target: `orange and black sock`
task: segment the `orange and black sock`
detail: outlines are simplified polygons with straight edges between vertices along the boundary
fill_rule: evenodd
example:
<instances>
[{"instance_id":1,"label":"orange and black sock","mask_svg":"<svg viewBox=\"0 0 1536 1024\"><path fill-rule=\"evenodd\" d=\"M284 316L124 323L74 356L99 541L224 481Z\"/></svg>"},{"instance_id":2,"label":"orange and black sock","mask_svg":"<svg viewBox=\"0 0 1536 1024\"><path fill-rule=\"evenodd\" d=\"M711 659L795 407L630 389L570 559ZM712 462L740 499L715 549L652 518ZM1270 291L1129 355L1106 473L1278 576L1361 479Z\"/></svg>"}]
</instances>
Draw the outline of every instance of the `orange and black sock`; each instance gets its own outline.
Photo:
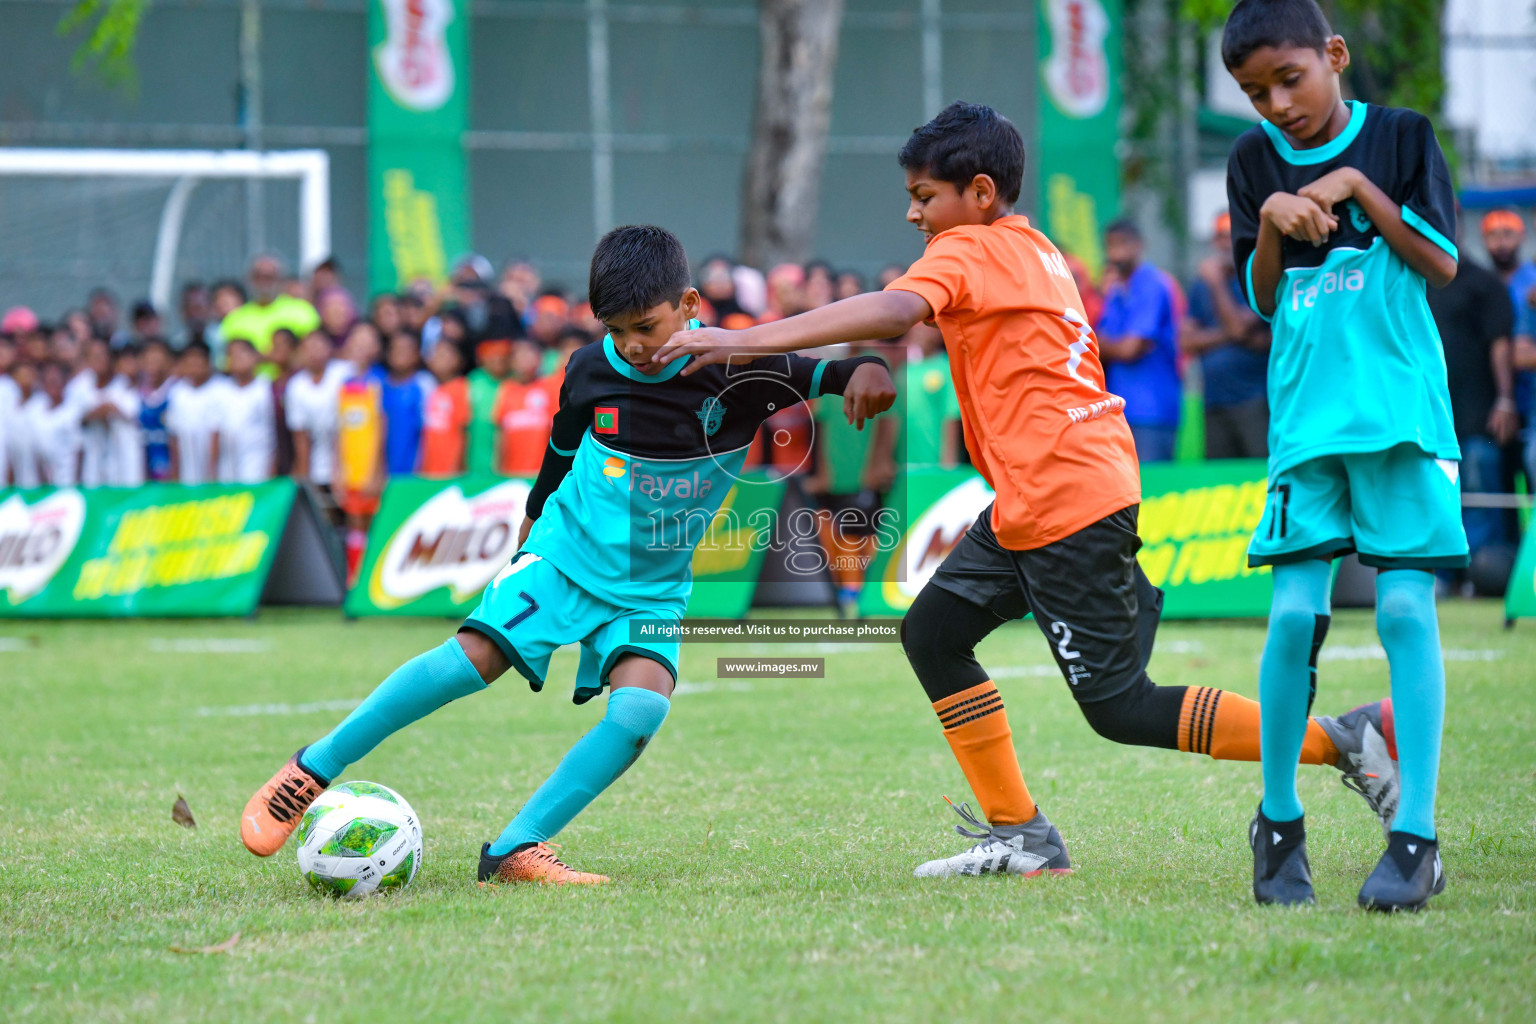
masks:
<instances>
[{"instance_id":1,"label":"orange and black sock","mask_svg":"<svg viewBox=\"0 0 1536 1024\"><path fill-rule=\"evenodd\" d=\"M932 706L944 727L944 735L964 773L987 821L995 825L1025 823L1035 816L1037 809L1024 782L1001 697L993 682L989 680L934 702Z\"/></svg>"},{"instance_id":2,"label":"orange and black sock","mask_svg":"<svg viewBox=\"0 0 1536 1024\"><path fill-rule=\"evenodd\" d=\"M1220 760L1260 761L1260 704L1235 693L1207 687L1188 687L1185 694L1179 718L1178 745L1180 750L1205 754ZM1332 764L1337 760L1339 752L1315 718L1309 718L1300 758L1303 764Z\"/></svg>"}]
</instances>

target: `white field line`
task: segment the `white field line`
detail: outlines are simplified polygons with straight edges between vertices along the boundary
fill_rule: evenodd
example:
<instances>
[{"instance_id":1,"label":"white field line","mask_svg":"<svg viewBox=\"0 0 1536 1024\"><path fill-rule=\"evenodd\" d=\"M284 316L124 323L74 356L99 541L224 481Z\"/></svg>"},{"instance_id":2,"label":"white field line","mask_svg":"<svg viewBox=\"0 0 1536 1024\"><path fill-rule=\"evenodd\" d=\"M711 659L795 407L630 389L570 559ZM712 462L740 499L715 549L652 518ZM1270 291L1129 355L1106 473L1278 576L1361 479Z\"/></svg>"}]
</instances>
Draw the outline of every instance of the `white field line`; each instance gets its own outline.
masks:
<instances>
[{"instance_id":1,"label":"white field line","mask_svg":"<svg viewBox=\"0 0 1536 1024\"><path fill-rule=\"evenodd\" d=\"M702 681L698 682L690 681L681 681L674 687L674 695L685 695L724 691L733 692L752 692L753 686L749 683L734 681Z\"/></svg>"},{"instance_id":2,"label":"white field line","mask_svg":"<svg viewBox=\"0 0 1536 1024\"><path fill-rule=\"evenodd\" d=\"M277 703L225 706L206 706L195 709L194 714L199 717L234 717L279 716L306 714L324 711L328 712L349 711L361 704L361 699L352 698L310 702L297 704Z\"/></svg>"},{"instance_id":3,"label":"white field line","mask_svg":"<svg viewBox=\"0 0 1536 1024\"><path fill-rule=\"evenodd\" d=\"M34 648L33 643L26 638L16 637L0 637L0 653L6 653L26 651Z\"/></svg>"},{"instance_id":4,"label":"white field line","mask_svg":"<svg viewBox=\"0 0 1536 1024\"><path fill-rule=\"evenodd\" d=\"M253 638L148 638L147 643L148 650L159 653L182 653L245 654L264 653L271 648L268 640Z\"/></svg>"},{"instance_id":5,"label":"white field line","mask_svg":"<svg viewBox=\"0 0 1536 1024\"><path fill-rule=\"evenodd\" d=\"M1324 647L1320 654L1319 660L1323 662L1336 661L1386 661L1386 651L1379 645L1362 645L1360 646ZM1502 660L1506 652L1498 649L1473 649L1445 648L1442 653L1444 661L1451 662L1488 662Z\"/></svg>"}]
</instances>

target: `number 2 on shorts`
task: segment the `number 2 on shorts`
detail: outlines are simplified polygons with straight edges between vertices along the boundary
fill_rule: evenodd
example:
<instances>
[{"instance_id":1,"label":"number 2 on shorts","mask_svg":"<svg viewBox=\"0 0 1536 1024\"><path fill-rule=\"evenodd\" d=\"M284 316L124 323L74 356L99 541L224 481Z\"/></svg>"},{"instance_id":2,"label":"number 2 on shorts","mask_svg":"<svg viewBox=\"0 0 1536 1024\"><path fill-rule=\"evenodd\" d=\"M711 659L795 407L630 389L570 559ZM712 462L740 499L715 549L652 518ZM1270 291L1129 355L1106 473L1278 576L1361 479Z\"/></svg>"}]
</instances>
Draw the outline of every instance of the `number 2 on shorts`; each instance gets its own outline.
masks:
<instances>
[{"instance_id":1,"label":"number 2 on shorts","mask_svg":"<svg viewBox=\"0 0 1536 1024\"><path fill-rule=\"evenodd\" d=\"M1052 634L1058 636L1057 649L1059 656L1064 660L1073 660L1081 657L1081 652L1070 648L1073 636L1072 629L1065 623L1061 621L1053 621L1051 628Z\"/></svg>"}]
</instances>

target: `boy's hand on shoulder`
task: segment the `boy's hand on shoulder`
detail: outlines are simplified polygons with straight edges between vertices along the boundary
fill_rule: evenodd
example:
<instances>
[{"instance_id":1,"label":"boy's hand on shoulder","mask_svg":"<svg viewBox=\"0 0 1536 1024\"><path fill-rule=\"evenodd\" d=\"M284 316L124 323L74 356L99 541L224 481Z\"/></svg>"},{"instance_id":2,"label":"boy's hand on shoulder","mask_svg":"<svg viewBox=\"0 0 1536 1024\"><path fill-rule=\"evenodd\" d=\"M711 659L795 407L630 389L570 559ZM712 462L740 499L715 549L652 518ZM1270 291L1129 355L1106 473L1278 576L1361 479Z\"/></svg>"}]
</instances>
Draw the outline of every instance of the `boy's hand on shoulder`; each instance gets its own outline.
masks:
<instances>
[{"instance_id":1,"label":"boy's hand on shoulder","mask_svg":"<svg viewBox=\"0 0 1536 1024\"><path fill-rule=\"evenodd\" d=\"M1312 199L1284 192L1276 192L1265 201L1260 211L1261 219L1267 221L1281 234L1320 246L1337 227L1337 218L1325 210Z\"/></svg>"},{"instance_id":2,"label":"boy's hand on shoulder","mask_svg":"<svg viewBox=\"0 0 1536 1024\"><path fill-rule=\"evenodd\" d=\"M652 361L664 365L684 356L692 356L690 364L683 372L685 376L703 366L727 362L733 356L751 355L750 348L743 344L748 331L736 331L713 327L700 327L676 332L652 355Z\"/></svg>"},{"instance_id":3,"label":"boy's hand on shoulder","mask_svg":"<svg viewBox=\"0 0 1536 1024\"><path fill-rule=\"evenodd\" d=\"M861 431L866 420L891 408L895 400L896 390L886 367L881 363L870 362L861 364L855 368L844 390L844 411L849 423Z\"/></svg>"},{"instance_id":4,"label":"boy's hand on shoulder","mask_svg":"<svg viewBox=\"0 0 1536 1024\"><path fill-rule=\"evenodd\" d=\"M1304 199L1309 199L1318 205L1325 213L1332 214L1335 206L1353 197L1364 176L1359 170L1351 167L1341 167L1308 184L1298 191L1298 196Z\"/></svg>"}]
</instances>

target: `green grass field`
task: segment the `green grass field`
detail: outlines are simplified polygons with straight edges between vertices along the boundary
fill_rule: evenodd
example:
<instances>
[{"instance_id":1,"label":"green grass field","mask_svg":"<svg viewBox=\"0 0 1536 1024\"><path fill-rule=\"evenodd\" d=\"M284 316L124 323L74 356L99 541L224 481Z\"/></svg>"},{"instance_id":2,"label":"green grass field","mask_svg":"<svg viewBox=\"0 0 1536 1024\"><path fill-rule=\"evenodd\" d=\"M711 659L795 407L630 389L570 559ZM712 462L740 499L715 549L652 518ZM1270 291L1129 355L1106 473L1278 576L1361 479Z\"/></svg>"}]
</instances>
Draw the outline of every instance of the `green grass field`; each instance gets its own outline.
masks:
<instances>
[{"instance_id":1,"label":"green grass field","mask_svg":"<svg viewBox=\"0 0 1536 1024\"><path fill-rule=\"evenodd\" d=\"M1331 769L1303 769L1319 907L1294 911L1259 910L1251 901L1245 827L1260 790L1257 766L1112 745L1094 736L1078 714L1032 623L1003 628L980 651L1002 687L1032 790L1066 837L1079 870L1072 878L914 880L914 863L962 847L941 796L969 797L925 699L895 645L830 649L825 680L726 682L712 679L716 655L816 653L790 648L686 648L683 688L668 723L644 759L559 838L570 864L614 876L604 889L477 888L475 857L601 710L569 704L574 655L561 653L542 696L510 677L390 740L347 774L400 788L425 820L426 863L409 891L350 904L315 896L300 878L291 848L260 862L239 845L236 819L247 796L296 747L323 733L397 663L447 635L443 621L341 622L333 612L266 612L255 622L6 623L0 626L0 1017L8 1021L822 1020L1271 1021L1536 1020L1536 624L1502 632L1497 606L1456 602L1442 607L1450 690L1439 820L1449 887L1427 913L1393 919L1359 912L1354 894L1382 848L1377 823ZM1166 624L1153 667L1157 681L1222 686L1254 694L1263 623ZM1367 612L1336 616L1317 709L1333 712L1385 694L1388 680ZM240 933L230 952L203 956L169 949L218 944ZM191 831L170 820L179 793L198 819Z\"/></svg>"}]
</instances>

